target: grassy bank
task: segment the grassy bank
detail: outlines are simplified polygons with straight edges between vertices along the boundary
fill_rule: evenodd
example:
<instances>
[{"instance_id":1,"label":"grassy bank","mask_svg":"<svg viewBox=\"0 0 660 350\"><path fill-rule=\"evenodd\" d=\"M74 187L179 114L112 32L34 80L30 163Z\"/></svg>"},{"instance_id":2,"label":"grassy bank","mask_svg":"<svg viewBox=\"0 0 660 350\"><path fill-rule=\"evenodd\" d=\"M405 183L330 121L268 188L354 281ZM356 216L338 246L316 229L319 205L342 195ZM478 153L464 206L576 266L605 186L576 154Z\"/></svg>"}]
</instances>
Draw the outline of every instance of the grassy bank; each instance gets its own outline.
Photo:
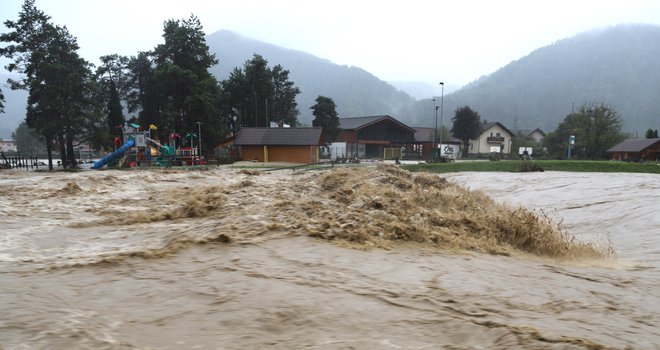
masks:
<instances>
[{"instance_id":1,"label":"grassy bank","mask_svg":"<svg viewBox=\"0 0 660 350\"><path fill-rule=\"evenodd\" d=\"M660 163L636 163L609 161L545 160L533 161L545 171L595 172L618 172L641 173L653 173L660 174ZM443 163L411 165L401 166L407 170L414 171L439 172L439 173L450 172L475 171L512 172L516 172L520 171L523 161L515 160L507 160L491 162L487 161Z\"/></svg>"}]
</instances>

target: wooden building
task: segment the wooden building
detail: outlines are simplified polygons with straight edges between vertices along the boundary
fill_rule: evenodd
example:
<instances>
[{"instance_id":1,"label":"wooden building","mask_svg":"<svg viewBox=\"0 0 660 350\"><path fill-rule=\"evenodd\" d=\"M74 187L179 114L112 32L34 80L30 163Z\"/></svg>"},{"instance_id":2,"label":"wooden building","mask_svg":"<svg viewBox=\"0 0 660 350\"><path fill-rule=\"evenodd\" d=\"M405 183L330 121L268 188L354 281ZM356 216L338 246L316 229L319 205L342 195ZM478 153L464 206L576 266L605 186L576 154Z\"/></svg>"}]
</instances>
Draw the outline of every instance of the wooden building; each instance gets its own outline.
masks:
<instances>
[{"instance_id":1,"label":"wooden building","mask_svg":"<svg viewBox=\"0 0 660 350\"><path fill-rule=\"evenodd\" d=\"M660 160L660 138L654 138L652 139L628 139L607 150L606 152L611 154L611 160L634 161L656 161Z\"/></svg>"},{"instance_id":2,"label":"wooden building","mask_svg":"<svg viewBox=\"0 0 660 350\"><path fill-rule=\"evenodd\" d=\"M431 152L433 148L435 137L435 148L441 147L439 131L434 135L434 128L426 127L415 127L416 132L415 135L415 142L414 149L419 151L419 159L427 160L431 158ZM460 148L461 142L451 136L448 140L446 137L441 141L444 146L441 156L447 156L453 159L460 158ZM452 155L448 153L452 151Z\"/></svg>"},{"instance_id":3,"label":"wooden building","mask_svg":"<svg viewBox=\"0 0 660 350\"><path fill-rule=\"evenodd\" d=\"M324 145L321 127L314 128L242 128L237 135L235 142L235 146L240 146L241 160L250 160L262 162L289 162L309 164L318 162L320 146Z\"/></svg>"},{"instance_id":4,"label":"wooden building","mask_svg":"<svg viewBox=\"0 0 660 350\"><path fill-rule=\"evenodd\" d=\"M347 118L340 118L340 126L341 132L337 141L346 143L347 153L353 157L364 158L397 158L401 157L401 152L415 144L415 130L388 115L381 115L379 116L374 116Z\"/></svg>"}]
</instances>

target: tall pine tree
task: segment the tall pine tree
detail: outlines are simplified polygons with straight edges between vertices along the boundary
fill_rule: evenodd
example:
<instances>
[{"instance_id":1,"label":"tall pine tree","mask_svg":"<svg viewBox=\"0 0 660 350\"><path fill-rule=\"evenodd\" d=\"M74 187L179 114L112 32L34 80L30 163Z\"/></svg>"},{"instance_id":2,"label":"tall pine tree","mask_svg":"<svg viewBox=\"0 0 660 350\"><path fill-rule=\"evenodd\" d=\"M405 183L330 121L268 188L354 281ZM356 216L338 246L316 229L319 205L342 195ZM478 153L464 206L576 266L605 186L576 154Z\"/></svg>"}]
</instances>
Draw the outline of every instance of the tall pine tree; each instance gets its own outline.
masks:
<instances>
[{"instance_id":1,"label":"tall pine tree","mask_svg":"<svg viewBox=\"0 0 660 350\"><path fill-rule=\"evenodd\" d=\"M75 38L64 28L51 24L49 16L45 14L34 5L34 0L25 0L17 21L5 21L5 26L11 30L0 35L0 41L9 44L0 49L0 54L12 60L6 67L9 71L18 71L23 77L19 80L10 80L11 89L28 89L28 101L26 119L28 126L38 131L45 138L49 160L49 167L52 171L52 143L56 139L60 146L60 152L64 166L75 162L73 150L75 137L85 133L96 116L92 98L95 88L95 83L88 63L77 55L78 46Z\"/></svg>"},{"instance_id":2,"label":"tall pine tree","mask_svg":"<svg viewBox=\"0 0 660 350\"><path fill-rule=\"evenodd\" d=\"M230 129L236 131L242 127L266 127L271 122L290 124L294 126L298 125L297 118L298 113L296 99L300 91L289 78L289 71L284 69L281 65L276 65L272 69L268 67L268 62L260 55L254 54L253 58L245 62L243 68L236 68L230 73L230 77L222 82L221 100L223 105L222 112L226 124L231 125Z\"/></svg>"},{"instance_id":3,"label":"tall pine tree","mask_svg":"<svg viewBox=\"0 0 660 350\"><path fill-rule=\"evenodd\" d=\"M314 120L313 118L312 125L316 127L322 127L324 139L328 145L336 140L340 132L339 126L340 122L336 110L336 105L331 98L319 95L316 100L316 104L309 108L313 110Z\"/></svg>"},{"instance_id":4,"label":"tall pine tree","mask_svg":"<svg viewBox=\"0 0 660 350\"><path fill-rule=\"evenodd\" d=\"M219 124L217 101L219 92L217 80L207 70L218 62L214 55L210 53L201 24L197 17L192 15L188 20L169 20L165 22L163 37L166 41L155 48L153 55L156 66L154 73L155 82L158 93L158 106L162 124L157 127L166 132L175 132L179 133L196 132L200 129L198 123L214 126ZM218 135L214 132L217 128L205 128L207 144L212 144L218 139Z\"/></svg>"}]
</instances>

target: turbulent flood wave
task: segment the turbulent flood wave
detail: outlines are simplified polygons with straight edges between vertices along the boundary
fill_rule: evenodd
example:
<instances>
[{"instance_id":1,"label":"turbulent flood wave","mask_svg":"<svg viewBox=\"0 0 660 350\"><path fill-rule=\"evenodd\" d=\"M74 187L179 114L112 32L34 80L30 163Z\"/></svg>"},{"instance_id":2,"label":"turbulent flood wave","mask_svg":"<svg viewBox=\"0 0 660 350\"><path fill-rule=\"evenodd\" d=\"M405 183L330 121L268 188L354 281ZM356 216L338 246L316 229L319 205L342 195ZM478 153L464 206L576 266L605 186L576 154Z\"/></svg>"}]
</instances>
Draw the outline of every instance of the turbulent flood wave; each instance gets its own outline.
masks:
<instances>
[{"instance_id":1,"label":"turbulent flood wave","mask_svg":"<svg viewBox=\"0 0 660 350\"><path fill-rule=\"evenodd\" d=\"M611 249L576 240L542 213L495 202L482 191L472 191L436 175L411 173L394 166L380 166L376 169L360 168L337 169L321 173L296 173L284 176L266 176L256 171L235 172L223 180L199 175L199 182L181 184L176 181L163 181L165 174L148 174L122 182L111 176L102 178L100 183L70 180L61 187L42 191L42 198L66 208L73 215L52 220L49 225L59 227L52 234L81 235L85 241L91 232L112 237L122 231L122 239L99 250L86 251L80 247L73 252L67 247L48 258L50 267L61 267L120 261L127 257L161 258L191 244L210 242L226 242L247 243L288 236L308 235L359 249L374 247L391 249L402 243L411 243L444 250L469 250L500 255L525 253L560 259L582 259L605 258L611 256ZM39 257L23 257L23 260L39 260ZM69 229L63 231L62 224Z\"/></svg>"},{"instance_id":2,"label":"turbulent flood wave","mask_svg":"<svg viewBox=\"0 0 660 350\"><path fill-rule=\"evenodd\" d=\"M572 236L563 231L546 216L523 208L497 203L481 191L471 191L437 176L423 173L413 174L393 166L380 166L377 171L363 170L340 170L323 175L320 179L320 194L326 201L312 200L301 205L309 215L305 220L312 222L310 230L312 235L328 239L341 239L360 244L390 247L400 241L420 243L448 249L461 249L508 255L516 251L556 258L598 258L610 256L607 247L599 247L589 243L576 241Z\"/></svg>"},{"instance_id":3,"label":"turbulent flood wave","mask_svg":"<svg viewBox=\"0 0 660 350\"><path fill-rule=\"evenodd\" d=\"M658 178L606 175L457 174L446 177L406 172L392 165L373 168L340 168L327 171L260 171L217 168L197 171L172 170L92 171L76 173L0 172L0 306L0 348L152 349L343 348L562 349L658 348L660 316L657 225ZM621 256L651 263L618 264ZM577 234L578 240L556 224L565 216L562 226ZM612 237L612 243L592 244L602 237Z\"/></svg>"}]
</instances>

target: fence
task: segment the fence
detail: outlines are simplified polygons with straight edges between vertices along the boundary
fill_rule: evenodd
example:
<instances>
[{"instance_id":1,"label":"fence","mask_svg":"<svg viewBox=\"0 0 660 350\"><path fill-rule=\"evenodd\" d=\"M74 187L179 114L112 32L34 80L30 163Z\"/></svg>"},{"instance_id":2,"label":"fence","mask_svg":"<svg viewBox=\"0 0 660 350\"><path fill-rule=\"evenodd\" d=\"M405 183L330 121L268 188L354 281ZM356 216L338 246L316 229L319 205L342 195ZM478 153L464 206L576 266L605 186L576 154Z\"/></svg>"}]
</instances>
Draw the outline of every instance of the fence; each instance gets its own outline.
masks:
<instances>
[{"instance_id":1,"label":"fence","mask_svg":"<svg viewBox=\"0 0 660 350\"><path fill-rule=\"evenodd\" d=\"M345 159L350 158L355 155L348 152L346 147L321 147L320 152L320 159Z\"/></svg>"},{"instance_id":2,"label":"fence","mask_svg":"<svg viewBox=\"0 0 660 350\"><path fill-rule=\"evenodd\" d=\"M398 148L384 148L383 151L383 159L401 159L402 157L402 151L400 147L396 147Z\"/></svg>"},{"instance_id":3,"label":"fence","mask_svg":"<svg viewBox=\"0 0 660 350\"><path fill-rule=\"evenodd\" d=\"M26 169L38 167L43 164L39 162L38 158L35 156L9 155L5 155L4 152L0 152L1 159L0 168L24 168Z\"/></svg>"}]
</instances>

